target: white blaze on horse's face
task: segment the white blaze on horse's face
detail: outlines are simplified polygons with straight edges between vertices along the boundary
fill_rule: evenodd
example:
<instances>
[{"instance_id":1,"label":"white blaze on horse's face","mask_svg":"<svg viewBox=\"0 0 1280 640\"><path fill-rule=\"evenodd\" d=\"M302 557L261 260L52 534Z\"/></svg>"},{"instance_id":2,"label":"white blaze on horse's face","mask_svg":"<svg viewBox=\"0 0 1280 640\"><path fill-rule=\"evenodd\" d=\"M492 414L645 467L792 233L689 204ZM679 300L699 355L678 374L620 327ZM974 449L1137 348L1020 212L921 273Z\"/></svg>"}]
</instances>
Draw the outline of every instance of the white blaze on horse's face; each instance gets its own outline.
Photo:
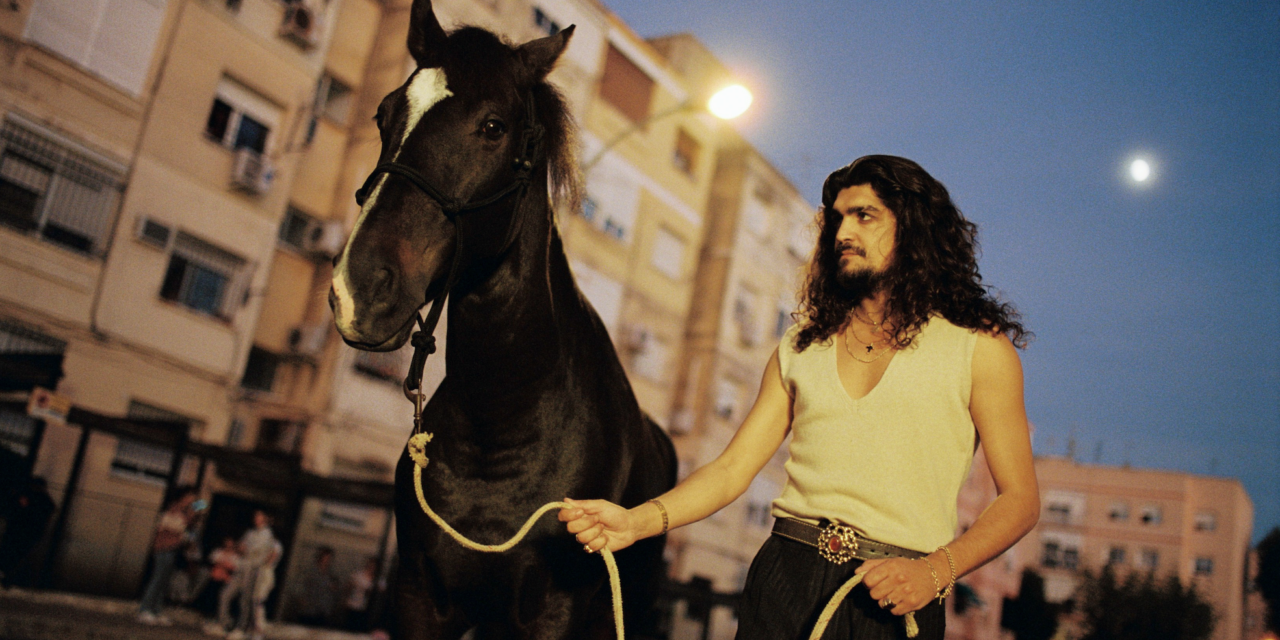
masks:
<instances>
[{"instance_id":1,"label":"white blaze on horse's face","mask_svg":"<svg viewBox=\"0 0 1280 640\"><path fill-rule=\"evenodd\" d=\"M397 161L410 135L427 112L442 100L454 94L448 89L446 73L440 68L427 68L416 70L406 90L406 97L408 104L408 114L403 134L392 160ZM335 270L333 284L337 302L334 312L336 324L343 333L349 333L353 329L355 305L350 286L347 262L351 244L350 239L356 236L368 212L376 206L380 192L388 177L383 174L365 202Z\"/></svg>"}]
</instances>

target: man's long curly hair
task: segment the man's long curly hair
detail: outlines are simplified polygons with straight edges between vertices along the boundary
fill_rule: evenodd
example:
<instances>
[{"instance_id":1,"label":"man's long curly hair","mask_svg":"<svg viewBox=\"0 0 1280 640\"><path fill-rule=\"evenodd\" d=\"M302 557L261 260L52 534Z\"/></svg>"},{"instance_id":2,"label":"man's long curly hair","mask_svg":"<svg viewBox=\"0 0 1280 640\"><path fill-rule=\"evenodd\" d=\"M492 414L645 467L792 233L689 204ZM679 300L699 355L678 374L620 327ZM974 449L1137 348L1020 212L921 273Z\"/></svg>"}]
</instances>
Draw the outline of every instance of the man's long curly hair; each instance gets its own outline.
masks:
<instances>
[{"instance_id":1,"label":"man's long curly hair","mask_svg":"<svg viewBox=\"0 0 1280 640\"><path fill-rule=\"evenodd\" d=\"M955 325L989 333L1004 333L1020 349L1034 336L1022 326L1018 312L1009 303L999 301L982 282L976 260L976 225L964 218L943 186L914 161L892 156L872 155L863 157L829 175L823 185L822 206L817 218L819 232L814 256L811 260L797 318L801 326L793 349L799 353L815 342L827 343L836 332L845 328L855 305L860 304L837 282L840 255L835 238L844 216L833 208L839 192L855 185L869 185L897 220L893 255L881 282L889 294L884 316L892 319L893 331L890 342L898 348L908 347L932 314L940 315Z\"/></svg>"}]
</instances>

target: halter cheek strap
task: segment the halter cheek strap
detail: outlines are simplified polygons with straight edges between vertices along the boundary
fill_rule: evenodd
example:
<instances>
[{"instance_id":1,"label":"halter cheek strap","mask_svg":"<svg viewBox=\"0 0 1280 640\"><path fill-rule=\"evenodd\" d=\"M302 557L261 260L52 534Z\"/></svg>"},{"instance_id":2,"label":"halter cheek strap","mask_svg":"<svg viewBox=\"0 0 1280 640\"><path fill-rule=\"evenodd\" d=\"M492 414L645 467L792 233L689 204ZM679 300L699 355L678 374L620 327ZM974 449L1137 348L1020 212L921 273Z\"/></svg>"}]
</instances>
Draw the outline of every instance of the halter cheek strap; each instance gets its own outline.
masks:
<instances>
[{"instance_id":1,"label":"halter cheek strap","mask_svg":"<svg viewBox=\"0 0 1280 640\"><path fill-rule=\"evenodd\" d=\"M530 91L526 96L526 117L522 135L520 153L514 161L515 176L507 185L483 199L464 201L447 196L433 185L420 171L408 165L395 162L383 163L374 168L355 195L358 206L363 207L380 175L387 174L405 179L438 203L447 219L455 225L455 251L445 285L435 297L425 320L415 314L419 328L412 335L410 340L414 350L409 370L403 384L405 394L415 405L415 434L421 431L421 416L424 399L420 389L426 358L436 351L434 332L443 308L443 302L455 284L459 275L463 245L462 231L457 217L461 214L490 206L513 194L523 198L530 183L533 169L541 154L541 143L546 130L538 123L534 95ZM504 252L514 239L516 205L508 223L503 245Z\"/></svg>"}]
</instances>

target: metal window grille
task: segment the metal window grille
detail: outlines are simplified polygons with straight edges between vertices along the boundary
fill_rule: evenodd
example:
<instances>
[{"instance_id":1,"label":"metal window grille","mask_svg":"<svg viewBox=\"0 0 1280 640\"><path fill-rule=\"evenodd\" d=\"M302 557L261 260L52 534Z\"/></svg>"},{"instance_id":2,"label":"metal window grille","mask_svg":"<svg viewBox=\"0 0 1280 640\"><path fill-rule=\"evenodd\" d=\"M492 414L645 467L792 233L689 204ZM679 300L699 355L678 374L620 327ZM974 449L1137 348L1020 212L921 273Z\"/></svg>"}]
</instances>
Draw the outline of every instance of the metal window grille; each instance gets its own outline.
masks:
<instances>
[{"instance_id":1,"label":"metal window grille","mask_svg":"<svg viewBox=\"0 0 1280 640\"><path fill-rule=\"evenodd\" d=\"M123 172L93 159L88 153L8 118L0 129L0 222L76 251L97 257L103 255L123 183Z\"/></svg>"},{"instance_id":2,"label":"metal window grille","mask_svg":"<svg viewBox=\"0 0 1280 640\"><path fill-rule=\"evenodd\" d=\"M184 232L177 232L168 268L161 291L161 296L180 303L190 308L221 318L230 318L235 308L235 302L242 297L248 278L247 262L242 258Z\"/></svg>"},{"instance_id":3,"label":"metal window grille","mask_svg":"<svg viewBox=\"0 0 1280 640\"><path fill-rule=\"evenodd\" d=\"M19 324L0 320L0 354L44 354L55 355L65 353L67 342L43 334L35 330Z\"/></svg>"},{"instance_id":4,"label":"metal window grille","mask_svg":"<svg viewBox=\"0 0 1280 640\"><path fill-rule=\"evenodd\" d=\"M118 440L115 454L111 463L111 470L113 474L150 482L164 483L167 479L173 462L174 452L169 448L124 438ZM130 419L173 422L190 426L194 422L191 418L175 412L131 399L126 415Z\"/></svg>"},{"instance_id":5,"label":"metal window grille","mask_svg":"<svg viewBox=\"0 0 1280 640\"><path fill-rule=\"evenodd\" d=\"M30 451L30 445L35 436L36 419L21 413L0 409L0 447L4 447L22 456L27 456Z\"/></svg>"}]
</instances>

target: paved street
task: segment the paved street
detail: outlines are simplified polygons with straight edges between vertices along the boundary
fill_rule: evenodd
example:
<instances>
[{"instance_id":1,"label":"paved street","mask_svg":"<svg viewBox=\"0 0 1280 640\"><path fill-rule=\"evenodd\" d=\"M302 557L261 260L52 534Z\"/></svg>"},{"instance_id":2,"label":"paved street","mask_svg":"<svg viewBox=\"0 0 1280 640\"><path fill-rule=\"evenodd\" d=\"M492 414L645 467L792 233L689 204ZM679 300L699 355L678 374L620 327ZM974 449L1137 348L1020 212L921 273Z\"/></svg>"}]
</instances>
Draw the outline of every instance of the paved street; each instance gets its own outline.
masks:
<instances>
[{"instance_id":1,"label":"paved street","mask_svg":"<svg viewBox=\"0 0 1280 640\"><path fill-rule=\"evenodd\" d=\"M149 626L136 621L136 602L63 593L12 589L0 593L0 640L213 640L214 636L205 635L201 630L202 618L194 612L182 609L170 609L165 612L175 623L171 626ZM291 625L269 625L265 635L269 640L364 640L370 636Z\"/></svg>"}]
</instances>

